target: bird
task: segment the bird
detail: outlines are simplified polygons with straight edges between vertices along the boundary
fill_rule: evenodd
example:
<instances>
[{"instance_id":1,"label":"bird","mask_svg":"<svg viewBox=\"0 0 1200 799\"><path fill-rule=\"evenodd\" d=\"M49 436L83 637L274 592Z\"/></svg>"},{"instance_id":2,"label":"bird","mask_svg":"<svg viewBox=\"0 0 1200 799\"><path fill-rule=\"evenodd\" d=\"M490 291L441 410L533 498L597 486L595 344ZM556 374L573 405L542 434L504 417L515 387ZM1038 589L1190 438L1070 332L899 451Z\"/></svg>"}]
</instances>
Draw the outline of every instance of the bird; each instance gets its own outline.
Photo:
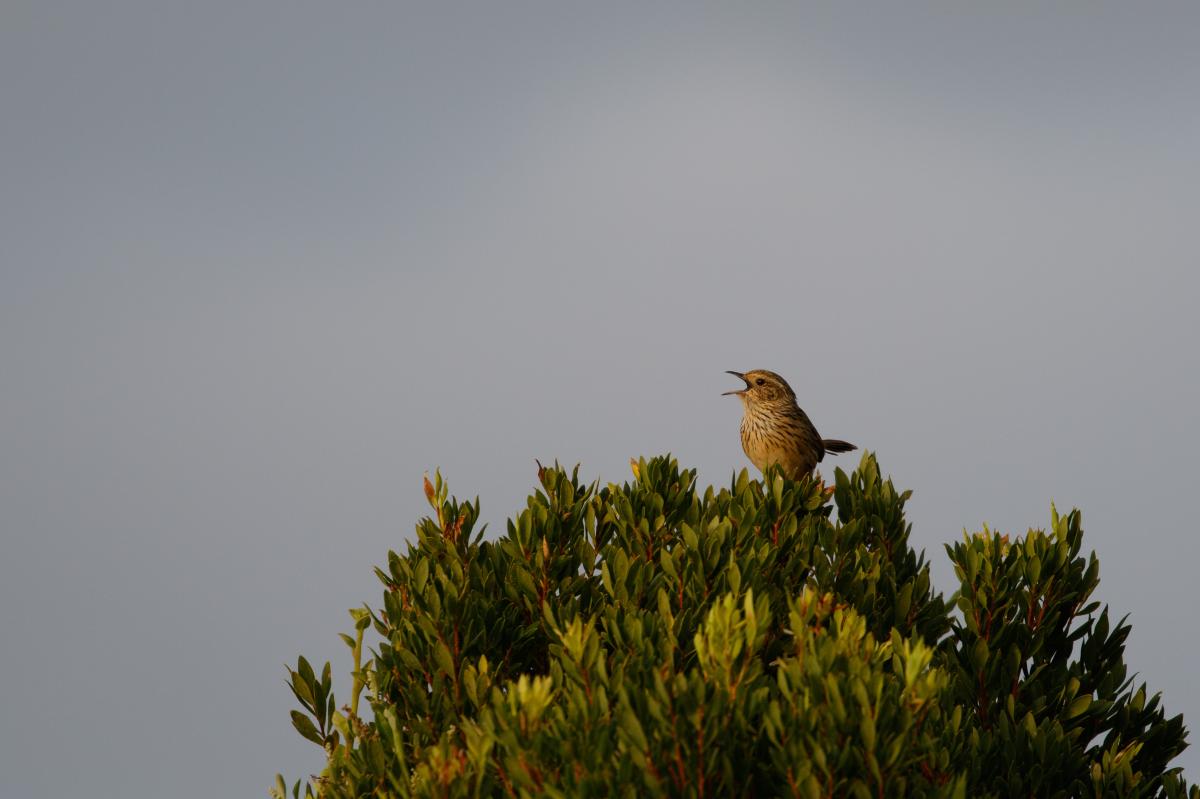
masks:
<instances>
[{"instance_id":1,"label":"bird","mask_svg":"<svg viewBox=\"0 0 1200 799\"><path fill-rule=\"evenodd\" d=\"M842 453L858 449L855 445L839 439L822 439L805 412L797 405L795 393L783 377L769 370L756 369L746 372L727 371L745 382L745 388L722 393L739 396L745 409L739 431L743 450L755 467L764 472L772 465L779 465L790 479L796 480L811 473L827 452Z\"/></svg>"}]
</instances>

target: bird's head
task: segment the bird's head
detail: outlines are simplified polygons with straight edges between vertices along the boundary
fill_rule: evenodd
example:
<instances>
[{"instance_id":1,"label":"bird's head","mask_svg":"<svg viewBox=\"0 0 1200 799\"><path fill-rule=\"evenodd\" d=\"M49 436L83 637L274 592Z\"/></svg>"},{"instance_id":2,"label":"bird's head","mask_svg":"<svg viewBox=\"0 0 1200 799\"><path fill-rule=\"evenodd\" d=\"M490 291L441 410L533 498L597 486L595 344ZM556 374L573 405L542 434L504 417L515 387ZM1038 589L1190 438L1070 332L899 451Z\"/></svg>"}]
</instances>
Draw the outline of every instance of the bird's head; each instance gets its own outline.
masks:
<instances>
[{"instance_id":1,"label":"bird's head","mask_svg":"<svg viewBox=\"0 0 1200 799\"><path fill-rule=\"evenodd\" d=\"M752 370L744 373L733 371L728 372L744 381L746 387L740 390L724 392L724 395L735 395L741 398L745 405L769 405L795 402L795 394L789 385L780 375L768 370Z\"/></svg>"}]
</instances>

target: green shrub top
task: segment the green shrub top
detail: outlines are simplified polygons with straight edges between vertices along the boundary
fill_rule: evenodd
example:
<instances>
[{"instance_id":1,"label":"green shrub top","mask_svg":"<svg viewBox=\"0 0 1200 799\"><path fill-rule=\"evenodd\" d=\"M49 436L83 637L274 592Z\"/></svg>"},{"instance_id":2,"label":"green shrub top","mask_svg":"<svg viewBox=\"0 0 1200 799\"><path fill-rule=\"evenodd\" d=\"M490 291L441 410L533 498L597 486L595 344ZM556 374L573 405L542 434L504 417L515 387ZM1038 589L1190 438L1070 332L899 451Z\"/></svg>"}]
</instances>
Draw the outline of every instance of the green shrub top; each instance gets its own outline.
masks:
<instances>
[{"instance_id":1,"label":"green shrub top","mask_svg":"<svg viewBox=\"0 0 1200 799\"><path fill-rule=\"evenodd\" d=\"M1186 746L1182 717L1167 719L1158 699L1131 679L1122 659L1129 626L1090 599L1099 579L1096 557L1081 555L1080 514L1052 514L1051 526L1015 540L985 530L946 548L961 584L949 601L932 589L927 562L910 547L905 501L868 452L852 475L837 469L833 488L807 479L794 483L772 469L760 482L742 471L725 490L698 490L695 473L666 456L635 462L633 482L603 486L580 482L577 469L538 468L539 487L501 537L485 541L477 504L450 499L439 474L425 489L434 514L417 525L415 541L376 571L385 588L381 607L354 610L355 636L342 635L355 654L351 702L338 710L328 663L319 677L303 657L288 681L303 709L292 713L296 729L325 750L325 770L291 794L327 797L592 796L1004 797L1199 796L1168 763ZM366 630L379 636L370 657L363 659ZM288 793L281 777L272 793Z\"/></svg>"}]
</instances>

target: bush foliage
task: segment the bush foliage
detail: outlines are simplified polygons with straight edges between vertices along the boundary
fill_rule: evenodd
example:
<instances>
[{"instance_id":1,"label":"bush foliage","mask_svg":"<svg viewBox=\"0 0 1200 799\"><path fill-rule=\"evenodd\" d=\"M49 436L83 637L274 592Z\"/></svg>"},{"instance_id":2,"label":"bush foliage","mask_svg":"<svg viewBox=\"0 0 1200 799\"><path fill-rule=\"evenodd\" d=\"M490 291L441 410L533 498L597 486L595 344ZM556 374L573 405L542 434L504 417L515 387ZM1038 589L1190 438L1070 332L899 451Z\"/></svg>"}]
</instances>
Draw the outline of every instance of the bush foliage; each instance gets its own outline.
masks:
<instances>
[{"instance_id":1,"label":"bush foliage","mask_svg":"<svg viewBox=\"0 0 1200 799\"><path fill-rule=\"evenodd\" d=\"M342 636L355 655L351 700L337 708L329 663L319 675L301 657L288 682L303 709L292 712L295 729L325 751L322 774L289 790L280 776L272 793L281 797L653 796L942 797L1200 797L1168 763L1186 746L1182 717L1167 719L1158 699L1130 677L1122 658L1130 627L1091 599L1098 582L1098 560L1082 554L1080 513L1052 514L1050 526L1013 540L986 530L945 548L961 584L949 600L932 589L927 562L911 548L904 507L910 492L898 492L868 453L851 475L837 469L834 487L773 472L756 481L743 470L727 489L699 491L695 475L667 456L635 462L633 482L600 487L560 468L538 468L539 487L501 537L485 541L477 503L451 499L439 476L425 487L434 515L421 521L404 555L389 552L381 607L352 610L356 634ZM379 641L364 660L364 634L370 629Z\"/></svg>"}]
</instances>

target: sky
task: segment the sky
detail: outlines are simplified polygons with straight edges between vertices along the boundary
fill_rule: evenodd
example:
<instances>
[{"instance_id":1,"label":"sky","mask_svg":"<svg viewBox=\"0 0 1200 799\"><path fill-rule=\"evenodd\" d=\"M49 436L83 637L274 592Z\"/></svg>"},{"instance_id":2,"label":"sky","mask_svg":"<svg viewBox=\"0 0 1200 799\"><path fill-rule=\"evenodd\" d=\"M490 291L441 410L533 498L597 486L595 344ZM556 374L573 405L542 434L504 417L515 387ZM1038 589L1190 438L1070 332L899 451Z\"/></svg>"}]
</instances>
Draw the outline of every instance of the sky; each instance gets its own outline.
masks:
<instances>
[{"instance_id":1,"label":"sky","mask_svg":"<svg viewBox=\"0 0 1200 799\"><path fill-rule=\"evenodd\" d=\"M1134 625L1126 661L1196 731L1200 721L1194 569L1200 555L1194 509L1200 427L1198 210L1200 206L1200 8L1193 4L652 4L8 2L0 13L0 727L0 795L14 798L264 796L277 770L291 779L320 770L322 753L291 730L284 665L300 654L348 672L348 608L380 600L372 567L403 546L425 508L421 474L439 467L456 494L479 497L494 530L521 507L535 480L535 460L579 463L586 478L626 481L629 457L669 452L719 486L744 466L731 371L767 367L786 376L821 433L869 448L911 499L914 546L927 552L939 589L955 587L942 545L984 525L1013 535L1048 523L1051 503L1083 509L1085 543L1101 560L1100 598ZM1200 746L1176 761L1200 780Z\"/></svg>"}]
</instances>

